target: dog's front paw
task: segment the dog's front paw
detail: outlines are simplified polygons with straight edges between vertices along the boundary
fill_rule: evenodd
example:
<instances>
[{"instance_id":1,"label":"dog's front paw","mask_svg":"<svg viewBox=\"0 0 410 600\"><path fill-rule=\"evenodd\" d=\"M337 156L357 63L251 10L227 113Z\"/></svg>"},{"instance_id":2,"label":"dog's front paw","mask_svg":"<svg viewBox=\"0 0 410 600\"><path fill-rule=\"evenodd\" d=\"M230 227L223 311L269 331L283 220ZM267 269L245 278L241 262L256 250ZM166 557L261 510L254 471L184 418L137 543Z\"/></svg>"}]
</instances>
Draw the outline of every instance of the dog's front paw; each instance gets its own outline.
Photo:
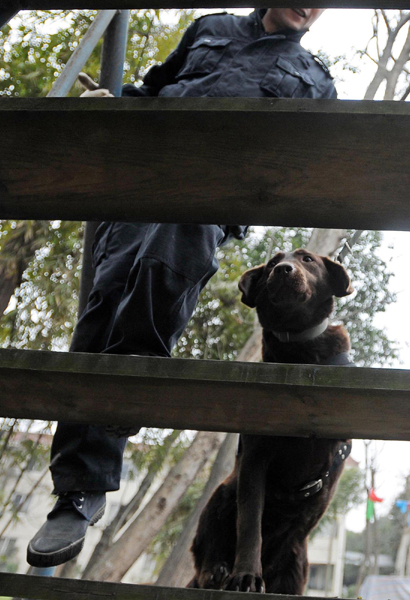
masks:
<instances>
[{"instance_id":1,"label":"dog's front paw","mask_svg":"<svg viewBox=\"0 0 410 600\"><path fill-rule=\"evenodd\" d=\"M199 587L203 589L223 589L226 581L229 576L229 572L227 564L224 562L215 564L212 569L204 571L198 578Z\"/></svg>"},{"instance_id":2,"label":"dog's front paw","mask_svg":"<svg viewBox=\"0 0 410 600\"><path fill-rule=\"evenodd\" d=\"M224 589L233 591L254 592L265 593L265 585L263 580L261 576L256 575L252 573L243 572L239 572L229 577L228 581L225 585Z\"/></svg>"}]
</instances>

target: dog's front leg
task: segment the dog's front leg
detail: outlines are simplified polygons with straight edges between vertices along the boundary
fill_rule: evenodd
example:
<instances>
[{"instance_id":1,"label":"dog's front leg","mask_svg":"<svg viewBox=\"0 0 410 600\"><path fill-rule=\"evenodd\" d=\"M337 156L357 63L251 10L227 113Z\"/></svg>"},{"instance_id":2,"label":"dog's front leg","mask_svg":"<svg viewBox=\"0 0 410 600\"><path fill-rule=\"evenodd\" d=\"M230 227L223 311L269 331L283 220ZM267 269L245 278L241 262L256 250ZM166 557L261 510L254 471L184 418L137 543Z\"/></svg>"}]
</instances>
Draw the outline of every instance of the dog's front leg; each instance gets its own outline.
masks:
<instances>
[{"instance_id":1,"label":"dog's front leg","mask_svg":"<svg viewBox=\"0 0 410 600\"><path fill-rule=\"evenodd\" d=\"M234 568L224 589L240 591L264 592L265 588L262 573L261 553L262 549L262 517L264 508L267 465L266 453L256 452L256 445L251 442L257 436L242 436L242 448L238 463L237 504L237 541Z\"/></svg>"}]
</instances>

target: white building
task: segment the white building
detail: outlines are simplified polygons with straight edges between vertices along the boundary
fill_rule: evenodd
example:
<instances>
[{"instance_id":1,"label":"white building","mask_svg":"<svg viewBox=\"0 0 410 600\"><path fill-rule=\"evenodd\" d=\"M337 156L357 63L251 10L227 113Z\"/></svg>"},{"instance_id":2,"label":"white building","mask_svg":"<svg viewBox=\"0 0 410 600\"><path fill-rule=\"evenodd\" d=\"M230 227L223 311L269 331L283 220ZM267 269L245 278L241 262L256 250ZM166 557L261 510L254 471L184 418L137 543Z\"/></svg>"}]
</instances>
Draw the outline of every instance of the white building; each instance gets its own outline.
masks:
<instances>
[{"instance_id":1,"label":"white building","mask_svg":"<svg viewBox=\"0 0 410 600\"><path fill-rule=\"evenodd\" d=\"M308 558L310 565L310 571L308 584L307 595L312 596L319 596L338 597L342 596L343 587L344 559L346 544L346 537L345 516L339 516L337 521L326 524L322 531L318 534L309 542L308 553Z\"/></svg>"}]
</instances>

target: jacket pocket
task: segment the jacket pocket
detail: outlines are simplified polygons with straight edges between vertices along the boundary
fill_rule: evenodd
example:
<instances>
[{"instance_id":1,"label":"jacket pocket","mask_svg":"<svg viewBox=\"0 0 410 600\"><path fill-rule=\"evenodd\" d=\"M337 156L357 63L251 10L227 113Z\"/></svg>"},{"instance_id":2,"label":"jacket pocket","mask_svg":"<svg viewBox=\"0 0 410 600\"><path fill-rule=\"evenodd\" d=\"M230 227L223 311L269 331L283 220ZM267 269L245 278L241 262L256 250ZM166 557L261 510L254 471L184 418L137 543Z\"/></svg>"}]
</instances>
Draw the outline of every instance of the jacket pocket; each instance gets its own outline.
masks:
<instances>
[{"instance_id":1,"label":"jacket pocket","mask_svg":"<svg viewBox=\"0 0 410 600\"><path fill-rule=\"evenodd\" d=\"M316 83L306 70L298 67L288 60L282 57L278 57L272 69L266 74L261 83L261 88L268 96L283 97L303 97L308 94Z\"/></svg>"},{"instance_id":2,"label":"jacket pocket","mask_svg":"<svg viewBox=\"0 0 410 600\"><path fill-rule=\"evenodd\" d=\"M188 77L193 77L213 72L220 61L227 47L232 41L228 38L206 37L204 36L195 41L193 45L189 47L188 55L184 65L175 78L178 80Z\"/></svg>"}]
</instances>

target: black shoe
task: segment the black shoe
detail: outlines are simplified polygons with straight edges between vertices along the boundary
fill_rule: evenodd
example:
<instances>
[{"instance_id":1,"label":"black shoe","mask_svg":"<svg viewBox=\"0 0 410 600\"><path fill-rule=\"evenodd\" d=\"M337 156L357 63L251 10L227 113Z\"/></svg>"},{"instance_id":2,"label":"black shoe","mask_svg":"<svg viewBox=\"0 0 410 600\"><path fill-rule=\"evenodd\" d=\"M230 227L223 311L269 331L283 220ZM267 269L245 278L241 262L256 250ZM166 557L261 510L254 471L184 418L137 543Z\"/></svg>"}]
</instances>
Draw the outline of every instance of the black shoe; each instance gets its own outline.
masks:
<instances>
[{"instance_id":1,"label":"black shoe","mask_svg":"<svg viewBox=\"0 0 410 600\"><path fill-rule=\"evenodd\" d=\"M51 567L64 563L73 558L80 552L83 546L86 532L89 525L93 525L103 516L105 508L105 492L68 492L59 495L58 501L47 517L47 521L29 543L27 551L27 562L34 567Z\"/></svg>"}]
</instances>

